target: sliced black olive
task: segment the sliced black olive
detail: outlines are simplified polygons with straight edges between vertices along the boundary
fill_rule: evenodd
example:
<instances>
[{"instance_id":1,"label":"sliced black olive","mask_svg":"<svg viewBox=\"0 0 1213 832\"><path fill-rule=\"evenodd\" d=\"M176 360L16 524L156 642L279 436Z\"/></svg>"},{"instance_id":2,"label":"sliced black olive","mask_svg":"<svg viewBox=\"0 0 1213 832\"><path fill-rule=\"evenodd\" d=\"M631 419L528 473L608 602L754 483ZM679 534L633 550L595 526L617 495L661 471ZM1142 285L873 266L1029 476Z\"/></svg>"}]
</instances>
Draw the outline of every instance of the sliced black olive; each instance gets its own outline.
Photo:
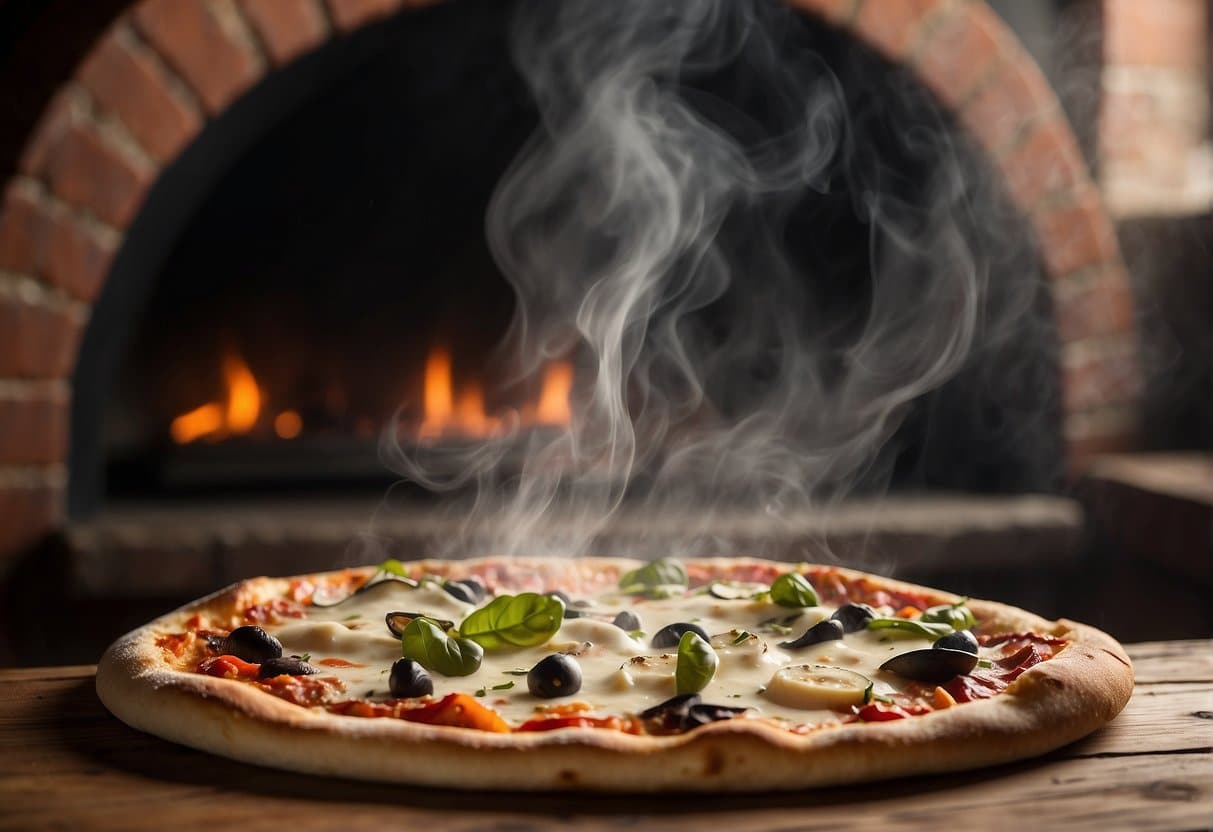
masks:
<instances>
[{"instance_id":1,"label":"sliced black olive","mask_svg":"<svg viewBox=\"0 0 1213 832\"><path fill-rule=\"evenodd\" d=\"M545 594L558 598L565 603L566 607L572 605L572 599L568 594L560 590L551 590Z\"/></svg>"},{"instance_id":2,"label":"sliced black olive","mask_svg":"<svg viewBox=\"0 0 1213 832\"><path fill-rule=\"evenodd\" d=\"M211 633L207 633L205 637L208 648L215 655L228 653L227 642L227 637Z\"/></svg>"},{"instance_id":3,"label":"sliced black olive","mask_svg":"<svg viewBox=\"0 0 1213 832\"><path fill-rule=\"evenodd\" d=\"M579 664L573 657L566 654L559 653L547 656L535 665L527 675L528 690L534 695L541 698L554 698L575 694L581 689L582 676Z\"/></svg>"},{"instance_id":4,"label":"sliced black olive","mask_svg":"<svg viewBox=\"0 0 1213 832\"><path fill-rule=\"evenodd\" d=\"M866 629L867 623L877 616L874 609L867 604L848 603L838 608L830 618L843 624L844 632L849 633Z\"/></svg>"},{"instance_id":5,"label":"sliced black olive","mask_svg":"<svg viewBox=\"0 0 1213 832\"><path fill-rule=\"evenodd\" d=\"M972 632L967 630L961 630L941 637L934 642L932 647L939 649L953 649L976 655L978 654L979 644Z\"/></svg>"},{"instance_id":6,"label":"sliced black olive","mask_svg":"<svg viewBox=\"0 0 1213 832\"><path fill-rule=\"evenodd\" d=\"M929 648L916 650L896 656L881 665L881 670L888 670L906 678L919 681L938 684L972 671L978 662L978 655L959 650L943 648Z\"/></svg>"},{"instance_id":7,"label":"sliced black olive","mask_svg":"<svg viewBox=\"0 0 1213 832\"><path fill-rule=\"evenodd\" d=\"M280 641L258 626L241 626L232 631L227 637L225 647L226 652L250 663L260 663L283 656L283 650Z\"/></svg>"},{"instance_id":8,"label":"sliced black olive","mask_svg":"<svg viewBox=\"0 0 1213 832\"><path fill-rule=\"evenodd\" d=\"M312 595L311 606L318 608L327 608L337 606L353 598L378 589L395 584L403 584L411 588L417 588L420 584L412 579L396 576L392 576L365 584L353 592L334 600L326 593L319 589Z\"/></svg>"},{"instance_id":9,"label":"sliced black olive","mask_svg":"<svg viewBox=\"0 0 1213 832\"><path fill-rule=\"evenodd\" d=\"M457 599L470 604L477 604L486 597L487 591L483 583L478 578L470 577L465 579L445 581L442 586L445 591Z\"/></svg>"},{"instance_id":10,"label":"sliced black olive","mask_svg":"<svg viewBox=\"0 0 1213 832\"><path fill-rule=\"evenodd\" d=\"M577 619L589 617L591 616L591 612L587 610L568 607L566 607L563 616L564 619Z\"/></svg>"},{"instance_id":11,"label":"sliced black olive","mask_svg":"<svg viewBox=\"0 0 1213 832\"><path fill-rule=\"evenodd\" d=\"M699 694L690 693L676 696L641 712L638 716L657 732L683 731L712 722L735 717L748 709L715 705L703 703Z\"/></svg>"},{"instance_id":12,"label":"sliced black olive","mask_svg":"<svg viewBox=\"0 0 1213 832\"><path fill-rule=\"evenodd\" d=\"M304 675L312 675L318 673L318 669L297 657L292 656L272 658L262 662L257 677L263 679L283 675L299 676Z\"/></svg>"},{"instance_id":13,"label":"sliced black olive","mask_svg":"<svg viewBox=\"0 0 1213 832\"><path fill-rule=\"evenodd\" d=\"M432 677L421 665L412 660L402 658L393 663L389 677L389 685L392 696L400 698L410 698L431 695L434 689Z\"/></svg>"},{"instance_id":14,"label":"sliced black olive","mask_svg":"<svg viewBox=\"0 0 1213 832\"><path fill-rule=\"evenodd\" d=\"M706 642L710 642L710 637L706 631L696 624L687 622L677 622L662 628L652 637L651 646L661 648L678 646L682 636L688 631L696 633Z\"/></svg>"},{"instance_id":15,"label":"sliced black olive","mask_svg":"<svg viewBox=\"0 0 1213 832\"><path fill-rule=\"evenodd\" d=\"M733 718L745 712L748 708L723 706L704 703L694 705L690 708L685 722L684 729L689 729L717 721Z\"/></svg>"},{"instance_id":16,"label":"sliced black olive","mask_svg":"<svg viewBox=\"0 0 1213 832\"><path fill-rule=\"evenodd\" d=\"M790 641L780 642L778 646L789 649L797 649L819 643L841 639L843 637L845 628L842 622L831 618L821 621L808 629L797 639Z\"/></svg>"},{"instance_id":17,"label":"sliced black olive","mask_svg":"<svg viewBox=\"0 0 1213 832\"><path fill-rule=\"evenodd\" d=\"M624 610L617 614L612 621L613 625L626 632L630 633L638 631L642 629L642 623L638 615L634 612L630 610Z\"/></svg>"},{"instance_id":18,"label":"sliced black olive","mask_svg":"<svg viewBox=\"0 0 1213 832\"><path fill-rule=\"evenodd\" d=\"M420 612L394 611L386 614L385 619L388 628L394 636L398 638L402 637L404 629L414 619L423 617L428 619L445 632L454 628L454 622L436 618Z\"/></svg>"}]
</instances>

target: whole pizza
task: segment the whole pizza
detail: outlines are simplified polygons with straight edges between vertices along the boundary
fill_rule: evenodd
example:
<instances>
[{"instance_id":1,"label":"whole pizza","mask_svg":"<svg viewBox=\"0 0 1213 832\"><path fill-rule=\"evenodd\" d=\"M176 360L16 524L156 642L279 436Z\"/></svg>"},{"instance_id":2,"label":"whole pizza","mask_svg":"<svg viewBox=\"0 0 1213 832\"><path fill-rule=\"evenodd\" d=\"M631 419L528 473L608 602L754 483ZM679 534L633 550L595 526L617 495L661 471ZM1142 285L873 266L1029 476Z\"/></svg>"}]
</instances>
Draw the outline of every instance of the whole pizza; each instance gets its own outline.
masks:
<instances>
[{"instance_id":1,"label":"whole pizza","mask_svg":"<svg viewBox=\"0 0 1213 832\"><path fill-rule=\"evenodd\" d=\"M833 566L747 560L492 559L399 563L302 576L250 579L163 616L118 640L101 659L97 692L113 714L137 729L237 760L322 775L472 789L570 789L612 791L751 791L800 788L974 768L1037 755L1071 742L1112 719L1125 706L1133 686L1132 666L1119 644L1096 629L1067 620L1049 621L1009 605L972 599Z\"/></svg>"}]
</instances>

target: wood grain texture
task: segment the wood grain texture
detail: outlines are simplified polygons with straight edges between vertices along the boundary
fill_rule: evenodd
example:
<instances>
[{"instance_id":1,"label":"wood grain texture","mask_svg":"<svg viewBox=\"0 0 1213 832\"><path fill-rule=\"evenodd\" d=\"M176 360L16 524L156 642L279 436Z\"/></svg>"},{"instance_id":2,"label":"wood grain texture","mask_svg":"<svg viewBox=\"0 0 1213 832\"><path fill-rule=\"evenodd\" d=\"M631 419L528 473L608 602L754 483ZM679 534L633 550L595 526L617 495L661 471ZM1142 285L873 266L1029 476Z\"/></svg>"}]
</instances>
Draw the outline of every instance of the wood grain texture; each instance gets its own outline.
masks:
<instances>
[{"instance_id":1,"label":"wood grain texture","mask_svg":"<svg viewBox=\"0 0 1213 832\"><path fill-rule=\"evenodd\" d=\"M0 829L156 830L238 824L242 830L284 830L486 829L545 830L575 825L596 831L642 827L673 830L859 829L894 830L955 827L962 816L965 828L996 829L1027 824L1033 816L1048 819L1040 828L1175 830L1208 828L1213 815L1213 641L1185 641L1130 645L1139 683L1131 703L1112 724L1088 738L1038 760L969 773L803 793L714 797L621 798L612 796L479 794L323 779L266 770L217 758L137 733L110 716L95 698L91 667L0 670Z\"/></svg>"}]
</instances>

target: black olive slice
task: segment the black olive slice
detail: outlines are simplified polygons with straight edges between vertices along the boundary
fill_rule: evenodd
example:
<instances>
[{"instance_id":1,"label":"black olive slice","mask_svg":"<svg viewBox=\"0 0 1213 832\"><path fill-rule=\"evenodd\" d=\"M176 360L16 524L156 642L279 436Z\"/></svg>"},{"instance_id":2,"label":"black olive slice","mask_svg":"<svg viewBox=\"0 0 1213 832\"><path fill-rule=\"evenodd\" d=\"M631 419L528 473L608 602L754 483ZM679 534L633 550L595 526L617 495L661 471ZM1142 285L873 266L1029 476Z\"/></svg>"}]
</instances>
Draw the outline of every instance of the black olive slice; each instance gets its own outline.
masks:
<instances>
[{"instance_id":1,"label":"black olive slice","mask_svg":"<svg viewBox=\"0 0 1213 832\"><path fill-rule=\"evenodd\" d=\"M318 669L297 657L292 656L269 659L261 663L257 678L264 679L282 675L289 675L293 676L310 675L318 673Z\"/></svg>"},{"instance_id":2,"label":"black olive slice","mask_svg":"<svg viewBox=\"0 0 1213 832\"><path fill-rule=\"evenodd\" d=\"M629 633L635 632L642 629L642 624L641 620L637 614L630 610L623 610L614 617L612 624L622 630Z\"/></svg>"},{"instance_id":3,"label":"black olive slice","mask_svg":"<svg viewBox=\"0 0 1213 832\"><path fill-rule=\"evenodd\" d=\"M394 636L398 638L402 637L404 629L413 620L417 618L427 618L445 632L454 628L454 622L434 617L424 613L401 611L394 611L386 614L385 619L388 628Z\"/></svg>"},{"instance_id":4,"label":"black olive slice","mask_svg":"<svg viewBox=\"0 0 1213 832\"><path fill-rule=\"evenodd\" d=\"M842 623L845 632L850 633L866 629L867 623L877 616L874 609L867 604L849 603L838 608L831 618Z\"/></svg>"},{"instance_id":5,"label":"black olive slice","mask_svg":"<svg viewBox=\"0 0 1213 832\"><path fill-rule=\"evenodd\" d=\"M487 590L482 582L478 578L470 577L465 579L445 581L442 586L445 591L460 601L471 604L477 604L487 596Z\"/></svg>"},{"instance_id":6,"label":"black olive slice","mask_svg":"<svg viewBox=\"0 0 1213 832\"><path fill-rule=\"evenodd\" d=\"M579 663L571 655L558 653L547 656L535 665L527 674L528 690L534 695L541 698L554 698L572 695L580 690L582 682L582 675Z\"/></svg>"},{"instance_id":7,"label":"black olive slice","mask_svg":"<svg viewBox=\"0 0 1213 832\"><path fill-rule=\"evenodd\" d=\"M691 706L685 721L684 730L715 722L733 718L744 713L748 709L743 707L732 707L704 703Z\"/></svg>"},{"instance_id":8,"label":"black olive slice","mask_svg":"<svg viewBox=\"0 0 1213 832\"><path fill-rule=\"evenodd\" d=\"M845 629L843 623L834 619L826 619L809 628L796 640L781 642L777 646L787 649L797 649L819 643L841 639Z\"/></svg>"},{"instance_id":9,"label":"black olive slice","mask_svg":"<svg viewBox=\"0 0 1213 832\"><path fill-rule=\"evenodd\" d=\"M959 650L944 648L930 648L911 651L892 658L881 665L880 669L890 671L907 678L919 681L938 684L968 673L976 667L978 660L978 655Z\"/></svg>"},{"instance_id":10,"label":"black olive slice","mask_svg":"<svg viewBox=\"0 0 1213 832\"><path fill-rule=\"evenodd\" d=\"M975 636L969 630L961 630L941 637L934 642L932 646L937 649L953 649L977 655L979 648L979 643Z\"/></svg>"},{"instance_id":11,"label":"black olive slice","mask_svg":"<svg viewBox=\"0 0 1213 832\"><path fill-rule=\"evenodd\" d=\"M643 711L639 715L640 719L659 732L685 731L712 722L733 718L745 712L746 708L723 706L703 703L699 694L690 693L678 695Z\"/></svg>"},{"instance_id":12,"label":"black olive slice","mask_svg":"<svg viewBox=\"0 0 1213 832\"><path fill-rule=\"evenodd\" d=\"M677 647L684 633L689 631L697 634L706 642L710 642L710 636L703 628L696 624L688 622L677 622L662 628L652 637L651 645L658 648Z\"/></svg>"},{"instance_id":13,"label":"black olive slice","mask_svg":"<svg viewBox=\"0 0 1213 832\"><path fill-rule=\"evenodd\" d=\"M239 626L227 636L224 646L226 652L247 662L259 664L268 660L281 657L283 652L280 641L259 626Z\"/></svg>"},{"instance_id":14,"label":"black olive slice","mask_svg":"<svg viewBox=\"0 0 1213 832\"><path fill-rule=\"evenodd\" d=\"M393 663L389 677L389 688L392 696L400 698L411 698L432 695L434 690L432 677L421 665L412 660L402 658Z\"/></svg>"}]
</instances>

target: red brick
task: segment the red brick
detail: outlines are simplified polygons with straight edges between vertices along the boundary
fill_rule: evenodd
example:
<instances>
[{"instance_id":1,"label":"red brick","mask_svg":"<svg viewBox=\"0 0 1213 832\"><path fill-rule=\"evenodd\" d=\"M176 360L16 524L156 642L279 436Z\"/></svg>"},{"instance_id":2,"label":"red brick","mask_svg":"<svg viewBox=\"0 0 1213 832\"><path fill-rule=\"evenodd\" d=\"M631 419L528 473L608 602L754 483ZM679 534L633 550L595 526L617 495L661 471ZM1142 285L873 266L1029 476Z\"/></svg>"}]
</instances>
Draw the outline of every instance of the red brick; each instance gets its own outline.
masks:
<instances>
[{"instance_id":1,"label":"red brick","mask_svg":"<svg viewBox=\"0 0 1213 832\"><path fill-rule=\"evenodd\" d=\"M49 282L60 287L78 299L91 303L95 299L106 276L117 247L116 242L99 233L70 211L59 211L52 217L49 236L39 274Z\"/></svg>"},{"instance_id":2,"label":"red brick","mask_svg":"<svg viewBox=\"0 0 1213 832\"><path fill-rule=\"evenodd\" d=\"M0 398L0 465L45 464L63 462L68 454L69 405L65 397L45 397L25 399Z\"/></svg>"},{"instance_id":3,"label":"red brick","mask_svg":"<svg viewBox=\"0 0 1213 832\"><path fill-rule=\"evenodd\" d=\"M835 25L839 25L849 23L855 15L857 6L861 0L787 0L788 4L796 7L805 12L823 19Z\"/></svg>"},{"instance_id":4,"label":"red brick","mask_svg":"<svg viewBox=\"0 0 1213 832\"><path fill-rule=\"evenodd\" d=\"M147 153L161 163L170 162L201 129L204 119L200 113L172 92L170 82L156 60L149 53L140 51L120 35L120 30L110 30L97 44L81 66L77 77L102 107L116 115Z\"/></svg>"},{"instance_id":5,"label":"red brick","mask_svg":"<svg viewBox=\"0 0 1213 832\"><path fill-rule=\"evenodd\" d=\"M0 486L0 556L8 556L28 550L58 528L62 522L65 493L63 489L54 487L23 488L8 486Z\"/></svg>"},{"instance_id":6,"label":"red brick","mask_svg":"<svg viewBox=\"0 0 1213 832\"><path fill-rule=\"evenodd\" d=\"M861 38L886 56L899 61L913 52L923 34L925 25L934 12L950 4L951 0L902 0L895 3L869 2L861 6L852 26Z\"/></svg>"},{"instance_id":7,"label":"red brick","mask_svg":"<svg viewBox=\"0 0 1213 832\"><path fill-rule=\"evenodd\" d=\"M144 0L134 10L134 20L140 31L152 46L198 95L208 113L218 113L262 77L261 61L251 47L226 31L206 0Z\"/></svg>"},{"instance_id":8,"label":"red brick","mask_svg":"<svg viewBox=\"0 0 1213 832\"><path fill-rule=\"evenodd\" d=\"M68 89L61 90L51 99L26 143L17 165L21 172L34 177L41 177L60 146L70 127L77 122L81 109L78 92Z\"/></svg>"},{"instance_id":9,"label":"red brick","mask_svg":"<svg viewBox=\"0 0 1213 832\"><path fill-rule=\"evenodd\" d=\"M1068 203L1033 215L1032 220L1042 256L1053 279L1062 279L1071 273L1088 266L1117 263L1120 255L1113 228L1105 213L1097 191L1092 188L1084 191Z\"/></svg>"},{"instance_id":10,"label":"red brick","mask_svg":"<svg viewBox=\"0 0 1213 832\"><path fill-rule=\"evenodd\" d=\"M1091 184L1075 138L1069 124L1060 113L1032 127L1024 142L1000 161L1003 177L1013 202L1023 211L1028 212L1047 195L1072 190L1077 186Z\"/></svg>"},{"instance_id":11,"label":"red brick","mask_svg":"<svg viewBox=\"0 0 1213 832\"><path fill-rule=\"evenodd\" d=\"M335 27L344 32L353 31L371 22L387 17L399 10L401 6L401 0L325 0Z\"/></svg>"},{"instance_id":12,"label":"red brick","mask_svg":"<svg viewBox=\"0 0 1213 832\"><path fill-rule=\"evenodd\" d=\"M5 190L0 210L0 269L31 275L36 273L41 253L44 249L49 228L48 218L37 194L25 183L14 181Z\"/></svg>"},{"instance_id":13,"label":"red brick","mask_svg":"<svg viewBox=\"0 0 1213 832\"><path fill-rule=\"evenodd\" d=\"M81 327L75 319L66 312L8 295L0 296L0 376L13 376L31 378L66 378L70 373L74 362Z\"/></svg>"},{"instance_id":14,"label":"red brick","mask_svg":"<svg viewBox=\"0 0 1213 832\"><path fill-rule=\"evenodd\" d=\"M1075 413L1103 408L1109 405L1137 402L1141 392L1141 380L1139 368L1130 345L1126 350L1089 359L1078 365L1065 366L1062 375L1062 396L1064 413Z\"/></svg>"},{"instance_id":15,"label":"red brick","mask_svg":"<svg viewBox=\"0 0 1213 832\"><path fill-rule=\"evenodd\" d=\"M1123 268L1117 266L1109 269L1080 291L1066 292L1060 298L1055 292L1054 315L1057 322L1059 340L1065 343L1114 334L1128 334L1135 330L1135 301Z\"/></svg>"},{"instance_id":16,"label":"red brick","mask_svg":"<svg viewBox=\"0 0 1213 832\"><path fill-rule=\"evenodd\" d=\"M1052 107L1056 107L1056 100L1039 70L1024 51L1017 47L1006 54L1015 55L995 70L995 76L962 105L961 120L967 129L991 155L998 156L1005 151L1030 122Z\"/></svg>"},{"instance_id":17,"label":"red brick","mask_svg":"<svg viewBox=\"0 0 1213 832\"><path fill-rule=\"evenodd\" d=\"M939 27L932 30L924 47L917 51L915 65L922 80L943 103L952 108L958 108L1006 49L1011 37L997 15L984 4L966 3L960 5Z\"/></svg>"},{"instance_id":18,"label":"red brick","mask_svg":"<svg viewBox=\"0 0 1213 832\"><path fill-rule=\"evenodd\" d=\"M1104 0L1105 60L1109 65L1128 65L1177 68L1200 74L1207 68L1209 59L1208 0Z\"/></svg>"},{"instance_id":19,"label":"red brick","mask_svg":"<svg viewBox=\"0 0 1213 832\"><path fill-rule=\"evenodd\" d=\"M329 35L327 20L317 0L240 0L241 9L254 28L274 65L279 66L286 64L303 54L315 49L325 42Z\"/></svg>"},{"instance_id":20,"label":"red brick","mask_svg":"<svg viewBox=\"0 0 1213 832\"><path fill-rule=\"evenodd\" d=\"M153 178L153 172L103 141L95 128L78 125L69 129L47 170L47 178L52 191L67 203L89 210L106 223L123 229L134 217Z\"/></svg>"}]
</instances>

